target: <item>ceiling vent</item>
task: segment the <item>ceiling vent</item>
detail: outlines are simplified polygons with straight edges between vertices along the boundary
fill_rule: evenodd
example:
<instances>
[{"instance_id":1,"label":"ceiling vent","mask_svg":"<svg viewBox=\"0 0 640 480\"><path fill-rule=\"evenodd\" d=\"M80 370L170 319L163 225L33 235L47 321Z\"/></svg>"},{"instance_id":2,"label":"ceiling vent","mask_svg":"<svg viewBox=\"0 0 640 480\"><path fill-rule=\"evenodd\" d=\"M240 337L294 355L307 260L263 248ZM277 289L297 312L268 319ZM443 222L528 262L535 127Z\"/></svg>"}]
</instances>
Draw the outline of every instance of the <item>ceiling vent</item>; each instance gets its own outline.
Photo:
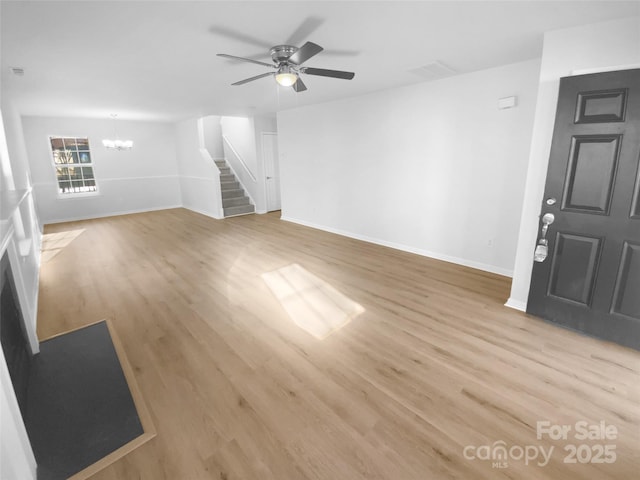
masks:
<instances>
[{"instance_id":1,"label":"ceiling vent","mask_svg":"<svg viewBox=\"0 0 640 480\"><path fill-rule=\"evenodd\" d=\"M19 67L10 67L11 72L16 76L24 76L24 69Z\"/></svg>"},{"instance_id":2,"label":"ceiling vent","mask_svg":"<svg viewBox=\"0 0 640 480\"><path fill-rule=\"evenodd\" d=\"M436 61L410 70L408 71L421 77L425 80L430 81L436 80L452 76L456 74L457 72L449 67L438 61Z\"/></svg>"}]
</instances>

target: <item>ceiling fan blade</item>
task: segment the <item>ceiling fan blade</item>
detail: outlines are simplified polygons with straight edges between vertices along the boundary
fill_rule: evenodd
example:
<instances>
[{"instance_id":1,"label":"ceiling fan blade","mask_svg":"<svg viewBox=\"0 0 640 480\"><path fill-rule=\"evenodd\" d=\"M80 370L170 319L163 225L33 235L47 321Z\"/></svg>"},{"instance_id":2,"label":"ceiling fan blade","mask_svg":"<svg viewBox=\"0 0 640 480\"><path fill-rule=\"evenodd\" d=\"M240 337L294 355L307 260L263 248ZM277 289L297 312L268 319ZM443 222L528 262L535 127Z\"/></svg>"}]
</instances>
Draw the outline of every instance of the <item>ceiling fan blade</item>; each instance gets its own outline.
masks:
<instances>
[{"instance_id":1,"label":"ceiling fan blade","mask_svg":"<svg viewBox=\"0 0 640 480\"><path fill-rule=\"evenodd\" d=\"M361 51L354 50L340 49L325 49L323 55L335 56L348 57L357 56L361 54Z\"/></svg>"},{"instance_id":2,"label":"ceiling fan blade","mask_svg":"<svg viewBox=\"0 0 640 480\"><path fill-rule=\"evenodd\" d=\"M298 78L296 82L292 85L292 87L297 93L308 90L306 86L300 77L298 75Z\"/></svg>"},{"instance_id":3,"label":"ceiling fan blade","mask_svg":"<svg viewBox=\"0 0 640 480\"><path fill-rule=\"evenodd\" d=\"M221 26L214 26L209 27L209 32L217 34L259 47L267 50L271 47L271 43L265 41L237 31Z\"/></svg>"},{"instance_id":4,"label":"ceiling fan blade","mask_svg":"<svg viewBox=\"0 0 640 480\"><path fill-rule=\"evenodd\" d=\"M325 69L321 69L308 67L305 67L299 70L306 74L320 76L350 80L354 78L355 74L356 73L343 71Z\"/></svg>"},{"instance_id":5,"label":"ceiling fan blade","mask_svg":"<svg viewBox=\"0 0 640 480\"><path fill-rule=\"evenodd\" d=\"M253 63L256 64L273 68L276 68L274 64L270 64L248 58L240 57L227 54L217 54L217 56L231 59L236 60Z\"/></svg>"},{"instance_id":6,"label":"ceiling fan blade","mask_svg":"<svg viewBox=\"0 0 640 480\"><path fill-rule=\"evenodd\" d=\"M289 37L285 42L285 44L290 45L298 45L304 41L323 24L325 20L319 17L314 16L310 16L303 21L300 25Z\"/></svg>"},{"instance_id":7,"label":"ceiling fan blade","mask_svg":"<svg viewBox=\"0 0 640 480\"><path fill-rule=\"evenodd\" d=\"M272 72L268 72L263 74L262 74L252 77L233 83L232 85L242 85L255 80L269 76L272 76L276 73Z\"/></svg>"},{"instance_id":8,"label":"ceiling fan blade","mask_svg":"<svg viewBox=\"0 0 640 480\"><path fill-rule=\"evenodd\" d=\"M303 46L299 48L296 52L289 57L288 61L296 65L300 65L323 50L321 46L311 42L306 42Z\"/></svg>"}]
</instances>

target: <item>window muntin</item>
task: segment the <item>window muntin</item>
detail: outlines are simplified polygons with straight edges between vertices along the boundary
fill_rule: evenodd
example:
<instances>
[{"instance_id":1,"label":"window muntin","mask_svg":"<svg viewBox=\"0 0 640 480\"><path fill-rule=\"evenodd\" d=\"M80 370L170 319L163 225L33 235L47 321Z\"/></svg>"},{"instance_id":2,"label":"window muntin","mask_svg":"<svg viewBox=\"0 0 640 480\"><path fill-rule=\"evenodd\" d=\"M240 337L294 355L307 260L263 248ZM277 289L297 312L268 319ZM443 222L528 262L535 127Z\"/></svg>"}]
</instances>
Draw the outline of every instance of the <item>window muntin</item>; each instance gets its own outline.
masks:
<instances>
[{"instance_id":1,"label":"window muntin","mask_svg":"<svg viewBox=\"0 0 640 480\"><path fill-rule=\"evenodd\" d=\"M97 192L97 186L94 174L92 161L88 138L60 137L50 137L50 141L58 186L58 193L63 195L70 194L86 193Z\"/></svg>"}]
</instances>

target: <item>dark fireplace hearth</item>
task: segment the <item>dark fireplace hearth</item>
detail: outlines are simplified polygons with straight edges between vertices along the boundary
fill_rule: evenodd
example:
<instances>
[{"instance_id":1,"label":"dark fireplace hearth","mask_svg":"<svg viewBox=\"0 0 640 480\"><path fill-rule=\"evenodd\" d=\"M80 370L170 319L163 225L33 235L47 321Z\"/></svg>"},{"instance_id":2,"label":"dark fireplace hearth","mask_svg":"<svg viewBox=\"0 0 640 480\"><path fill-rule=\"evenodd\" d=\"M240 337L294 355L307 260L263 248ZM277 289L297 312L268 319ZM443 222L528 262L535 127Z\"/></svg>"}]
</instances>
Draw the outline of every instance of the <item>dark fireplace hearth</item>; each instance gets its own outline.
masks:
<instances>
[{"instance_id":1,"label":"dark fireplace hearth","mask_svg":"<svg viewBox=\"0 0 640 480\"><path fill-rule=\"evenodd\" d=\"M152 425L148 422L146 431L138 414L136 403L129 389L129 382L120 362L120 357L113 340L110 324L105 320L71 331L60 334L39 343L39 351L33 354L18 294L21 279L14 280L9 254L5 253L0 260L0 343L13 388L37 466L37 480L63 480L86 469L104 468L110 462L153 437Z\"/></svg>"}]
</instances>

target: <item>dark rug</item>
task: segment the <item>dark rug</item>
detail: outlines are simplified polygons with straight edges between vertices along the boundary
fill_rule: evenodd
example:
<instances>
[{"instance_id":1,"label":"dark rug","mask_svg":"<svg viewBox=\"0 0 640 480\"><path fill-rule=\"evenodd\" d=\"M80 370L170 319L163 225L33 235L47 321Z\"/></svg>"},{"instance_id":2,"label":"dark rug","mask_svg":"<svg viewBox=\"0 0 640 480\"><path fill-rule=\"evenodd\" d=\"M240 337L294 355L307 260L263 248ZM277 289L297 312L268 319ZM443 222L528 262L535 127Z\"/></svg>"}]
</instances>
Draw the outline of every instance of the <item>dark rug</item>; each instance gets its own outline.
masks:
<instances>
[{"instance_id":1,"label":"dark rug","mask_svg":"<svg viewBox=\"0 0 640 480\"><path fill-rule=\"evenodd\" d=\"M28 391L26 425L38 466L38 480L65 479L89 466L142 434L143 429L132 397L113 344L106 322L102 322L41 342L39 354L33 358Z\"/></svg>"}]
</instances>

